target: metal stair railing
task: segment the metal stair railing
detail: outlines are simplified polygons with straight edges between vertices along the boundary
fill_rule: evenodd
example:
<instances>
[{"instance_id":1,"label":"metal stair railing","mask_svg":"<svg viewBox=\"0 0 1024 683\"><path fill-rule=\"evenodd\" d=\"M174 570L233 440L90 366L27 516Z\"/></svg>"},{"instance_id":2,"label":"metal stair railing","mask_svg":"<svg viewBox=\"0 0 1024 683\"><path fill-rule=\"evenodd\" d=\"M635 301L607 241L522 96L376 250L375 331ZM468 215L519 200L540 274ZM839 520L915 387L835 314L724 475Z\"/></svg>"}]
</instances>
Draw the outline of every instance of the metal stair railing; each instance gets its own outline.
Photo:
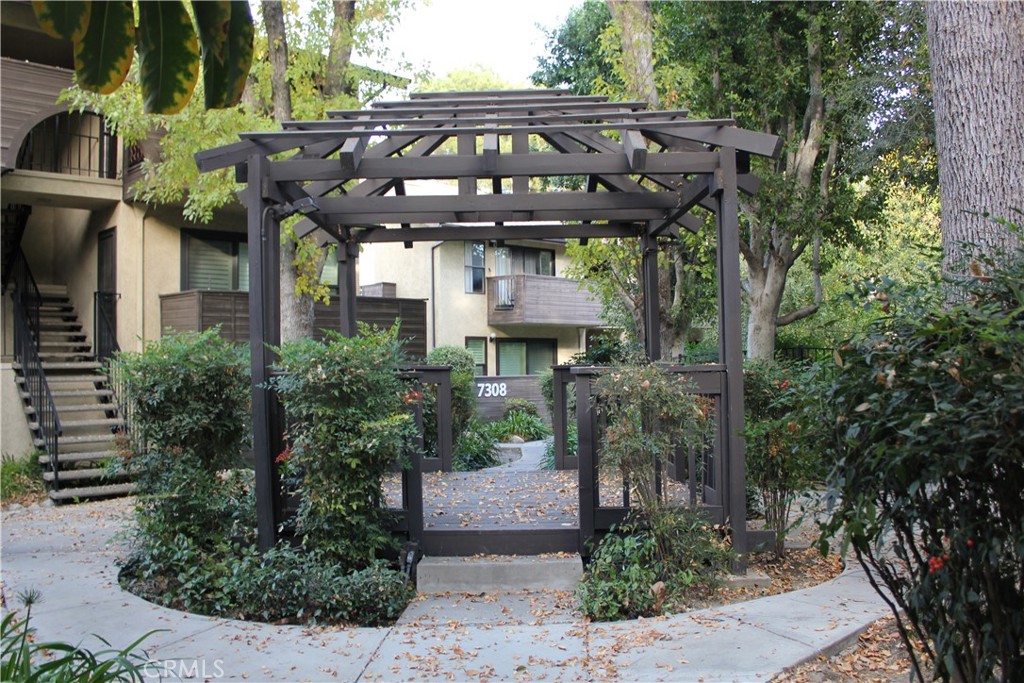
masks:
<instances>
[{"instance_id":1,"label":"metal stair railing","mask_svg":"<svg viewBox=\"0 0 1024 683\"><path fill-rule=\"evenodd\" d=\"M120 350L113 321L116 303L121 295L117 293L96 291L94 295L94 331L93 335L96 359L101 362L105 362Z\"/></svg>"},{"instance_id":2,"label":"metal stair railing","mask_svg":"<svg viewBox=\"0 0 1024 683\"><path fill-rule=\"evenodd\" d=\"M19 273L12 296L14 336L14 356L24 379L44 447L49 457L53 479L52 483L55 490L59 489L59 439L62 434L61 422L49 387L38 351L39 325L39 309L42 298L22 254L21 257L23 273Z\"/></svg>"}]
</instances>

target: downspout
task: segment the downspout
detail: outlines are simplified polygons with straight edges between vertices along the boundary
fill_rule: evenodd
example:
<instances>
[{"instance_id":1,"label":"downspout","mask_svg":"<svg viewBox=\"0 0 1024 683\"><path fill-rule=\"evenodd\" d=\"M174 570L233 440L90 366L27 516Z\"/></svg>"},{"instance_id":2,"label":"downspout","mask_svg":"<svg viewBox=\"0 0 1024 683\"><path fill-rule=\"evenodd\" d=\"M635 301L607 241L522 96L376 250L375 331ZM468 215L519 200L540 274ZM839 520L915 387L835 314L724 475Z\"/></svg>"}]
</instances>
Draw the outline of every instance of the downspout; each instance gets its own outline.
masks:
<instances>
[{"instance_id":1,"label":"downspout","mask_svg":"<svg viewBox=\"0 0 1024 683\"><path fill-rule=\"evenodd\" d=\"M430 294L431 316L431 350L437 347L436 330L437 332L436 315L437 312L435 290L435 250L443 244L442 240L432 245L430 249Z\"/></svg>"},{"instance_id":2,"label":"downspout","mask_svg":"<svg viewBox=\"0 0 1024 683\"><path fill-rule=\"evenodd\" d=\"M145 204L140 218L141 222L140 227L140 258L138 262L140 266L139 289L139 303L140 337L145 348L146 334L146 309L145 298L146 284L145 280L146 268L145 252L146 232L146 218L150 208L150 204Z\"/></svg>"}]
</instances>

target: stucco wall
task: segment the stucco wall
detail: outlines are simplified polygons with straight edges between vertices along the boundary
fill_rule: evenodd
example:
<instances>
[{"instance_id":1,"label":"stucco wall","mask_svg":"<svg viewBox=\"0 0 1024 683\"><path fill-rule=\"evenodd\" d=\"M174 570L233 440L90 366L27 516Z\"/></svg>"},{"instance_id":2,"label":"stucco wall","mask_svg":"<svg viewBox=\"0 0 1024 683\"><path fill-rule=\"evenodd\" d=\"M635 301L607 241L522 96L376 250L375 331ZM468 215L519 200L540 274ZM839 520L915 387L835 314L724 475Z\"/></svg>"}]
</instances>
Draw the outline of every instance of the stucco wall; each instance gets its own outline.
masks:
<instances>
[{"instance_id":1,"label":"stucco wall","mask_svg":"<svg viewBox=\"0 0 1024 683\"><path fill-rule=\"evenodd\" d=\"M2 430L0 430L0 450L4 454L20 456L33 450L30 434L15 380L15 375L9 363L1 363L0 368L0 407Z\"/></svg>"},{"instance_id":2,"label":"stucco wall","mask_svg":"<svg viewBox=\"0 0 1024 683\"><path fill-rule=\"evenodd\" d=\"M487 295L465 292L465 248L462 240L442 243L415 243L413 249L406 249L400 244L367 244L358 260L358 280L361 286L384 281L396 283L397 296L427 299L428 341L431 348L447 345L464 346L466 337L529 338L557 339L557 362L561 363L584 347L580 329L575 327L517 325L499 329L488 325ZM565 250L563 244L535 241L509 242L555 250L556 276L563 277L566 264ZM489 243L485 252L485 278L495 275L495 248ZM497 372L494 344L487 343L487 373L493 374Z\"/></svg>"}]
</instances>

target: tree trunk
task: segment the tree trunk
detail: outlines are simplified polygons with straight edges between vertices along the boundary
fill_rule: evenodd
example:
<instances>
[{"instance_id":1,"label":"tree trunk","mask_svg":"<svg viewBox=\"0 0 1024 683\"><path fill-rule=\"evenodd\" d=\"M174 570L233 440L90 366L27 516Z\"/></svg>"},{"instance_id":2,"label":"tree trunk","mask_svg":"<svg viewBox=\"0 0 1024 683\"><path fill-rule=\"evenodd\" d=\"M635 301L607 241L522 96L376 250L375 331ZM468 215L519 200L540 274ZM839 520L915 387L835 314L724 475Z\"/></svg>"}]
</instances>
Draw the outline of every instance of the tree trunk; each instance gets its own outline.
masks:
<instances>
[{"instance_id":1,"label":"tree trunk","mask_svg":"<svg viewBox=\"0 0 1024 683\"><path fill-rule=\"evenodd\" d=\"M926 3L926 12L934 106L939 175L944 271L953 273L963 254L963 242L975 243L988 252L997 247L1009 248L1018 239L983 215L1020 221L1011 211L1024 209L1024 2L959 2L937 1Z\"/></svg>"},{"instance_id":2,"label":"tree trunk","mask_svg":"<svg viewBox=\"0 0 1024 683\"><path fill-rule=\"evenodd\" d=\"M653 40L653 17L649 2L645 0L606 0L611 13L620 27L623 55L623 65L627 95L647 101L653 110L659 106L659 96L656 88L654 75Z\"/></svg>"},{"instance_id":3,"label":"tree trunk","mask_svg":"<svg viewBox=\"0 0 1024 683\"><path fill-rule=\"evenodd\" d=\"M326 93L330 98L342 95L354 96L356 94L353 81L347 76L353 47L352 30L355 14L356 0L333 0L334 17L325 77Z\"/></svg>"},{"instance_id":4,"label":"tree trunk","mask_svg":"<svg viewBox=\"0 0 1024 683\"><path fill-rule=\"evenodd\" d=\"M296 256L296 242L290 238L282 236L280 254L281 264L280 269L281 313L281 341L291 341L312 336L315 329L314 314L314 299L310 296L296 294L297 286L297 272L293 263Z\"/></svg>"},{"instance_id":5,"label":"tree trunk","mask_svg":"<svg viewBox=\"0 0 1024 683\"><path fill-rule=\"evenodd\" d=\"M295 242L286 234L290 231L282 230L280 253L280 313L281 341L291 341L312 335L314 330L313 315L313 300L296 294L297 272L294 263L296 252ZM292 119L290 86L287 79L288 51L283 9L283 4L274 0L264 0L261 5L268 38L268 49L272 70L271 81L274 119L279 122Z\"/></svg>"},{"instance_id":6,"label":"tree trunk","mask_svg":"<svg viewBox=\"0 0 1024 683\"><path fill-rule=\"evenodd\" d=\"M817 313L820 300L820 288L817 257L812 267L815 284L815 303L781 317L779 313L789 270L809 244L814 244L816 249L820 239L819 234L807 235L796 234L784 224L788 217L782 216L779 224L759 221L751 217L751 240L741 244L741 251L748 267L745 299L748 304L747 358L770 360L774 358L776 333L778 328ZM801 203L813 185L815 169L821 153L826 125L826 101L824 96L821 35L822 21L812 2L806 38L809 95L803 118L800 142L787 160L785 172L796 187L795 198ZM828 198L829 178L839 146L833 140L817 191L822 201ZM788 221L797 226L802 217L793 214ZM794 213L801 209L794 207Z\"/></svg>"},{"instance_id":7,"label":"tree trunk","mask_svg":"<svg viewBox=\"0 0 1024 683\"><path fill-rule=\"evenodd\" d=\"M282 2L274 0L262 0L262 11L268 38L268 49L272 70L271 78L274 120L280 122L292 119L292 113L290 87L287 79L288 51L283 8Z\"/></svg>"}]
</instances>

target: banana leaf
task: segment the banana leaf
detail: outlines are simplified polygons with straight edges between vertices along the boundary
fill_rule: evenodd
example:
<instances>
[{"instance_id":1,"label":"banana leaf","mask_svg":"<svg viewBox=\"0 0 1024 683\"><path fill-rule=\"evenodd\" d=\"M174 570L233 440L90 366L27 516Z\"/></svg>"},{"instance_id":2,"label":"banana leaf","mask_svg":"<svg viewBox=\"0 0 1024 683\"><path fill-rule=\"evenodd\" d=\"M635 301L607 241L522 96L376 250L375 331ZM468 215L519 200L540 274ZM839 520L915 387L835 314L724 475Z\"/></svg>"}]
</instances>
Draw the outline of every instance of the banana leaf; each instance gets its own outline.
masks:
<instances>
[{"instance_id":1,"label":"banana leaf","mask_svg":"<svg viewBox=\"0 0 1024 683\"><path fill-rule=\"evenodd\" d=\"M80 0L59 1L55 2L46 0L33 0L32 5L39 25L45 33L56 39L65 39L76 43L83 38L88 28L90 18L91 2Z\"/></svg>"},{"instance_id":2,"label":"banana leaf","mask_svg":"<svg viewBox=\"0 0 1024 683\"><path fill-rule=\"evenodd\" d=\"M144 109L147 113L172 114L179 112L189 101L198 78L199 64L199 45L196 32L185 6L180 0L157 2L140 2L138 41L140 65L140 82L142 90Z\"/></svg>"},{"instance_id":3,"label":"banana leaf","mask_svg":"<svg viewBox=\"0 0 1024 683\"><path fill-rule=\"evenodd\" d=\"M104 94L112 93L121 85L129 71L134 53L134 18L132 2L117 0L109 2L90 3L92 7L86 31L82 39L74 44L74 56L77 84L83 89Z\"/></svg>"}]
</instances>

